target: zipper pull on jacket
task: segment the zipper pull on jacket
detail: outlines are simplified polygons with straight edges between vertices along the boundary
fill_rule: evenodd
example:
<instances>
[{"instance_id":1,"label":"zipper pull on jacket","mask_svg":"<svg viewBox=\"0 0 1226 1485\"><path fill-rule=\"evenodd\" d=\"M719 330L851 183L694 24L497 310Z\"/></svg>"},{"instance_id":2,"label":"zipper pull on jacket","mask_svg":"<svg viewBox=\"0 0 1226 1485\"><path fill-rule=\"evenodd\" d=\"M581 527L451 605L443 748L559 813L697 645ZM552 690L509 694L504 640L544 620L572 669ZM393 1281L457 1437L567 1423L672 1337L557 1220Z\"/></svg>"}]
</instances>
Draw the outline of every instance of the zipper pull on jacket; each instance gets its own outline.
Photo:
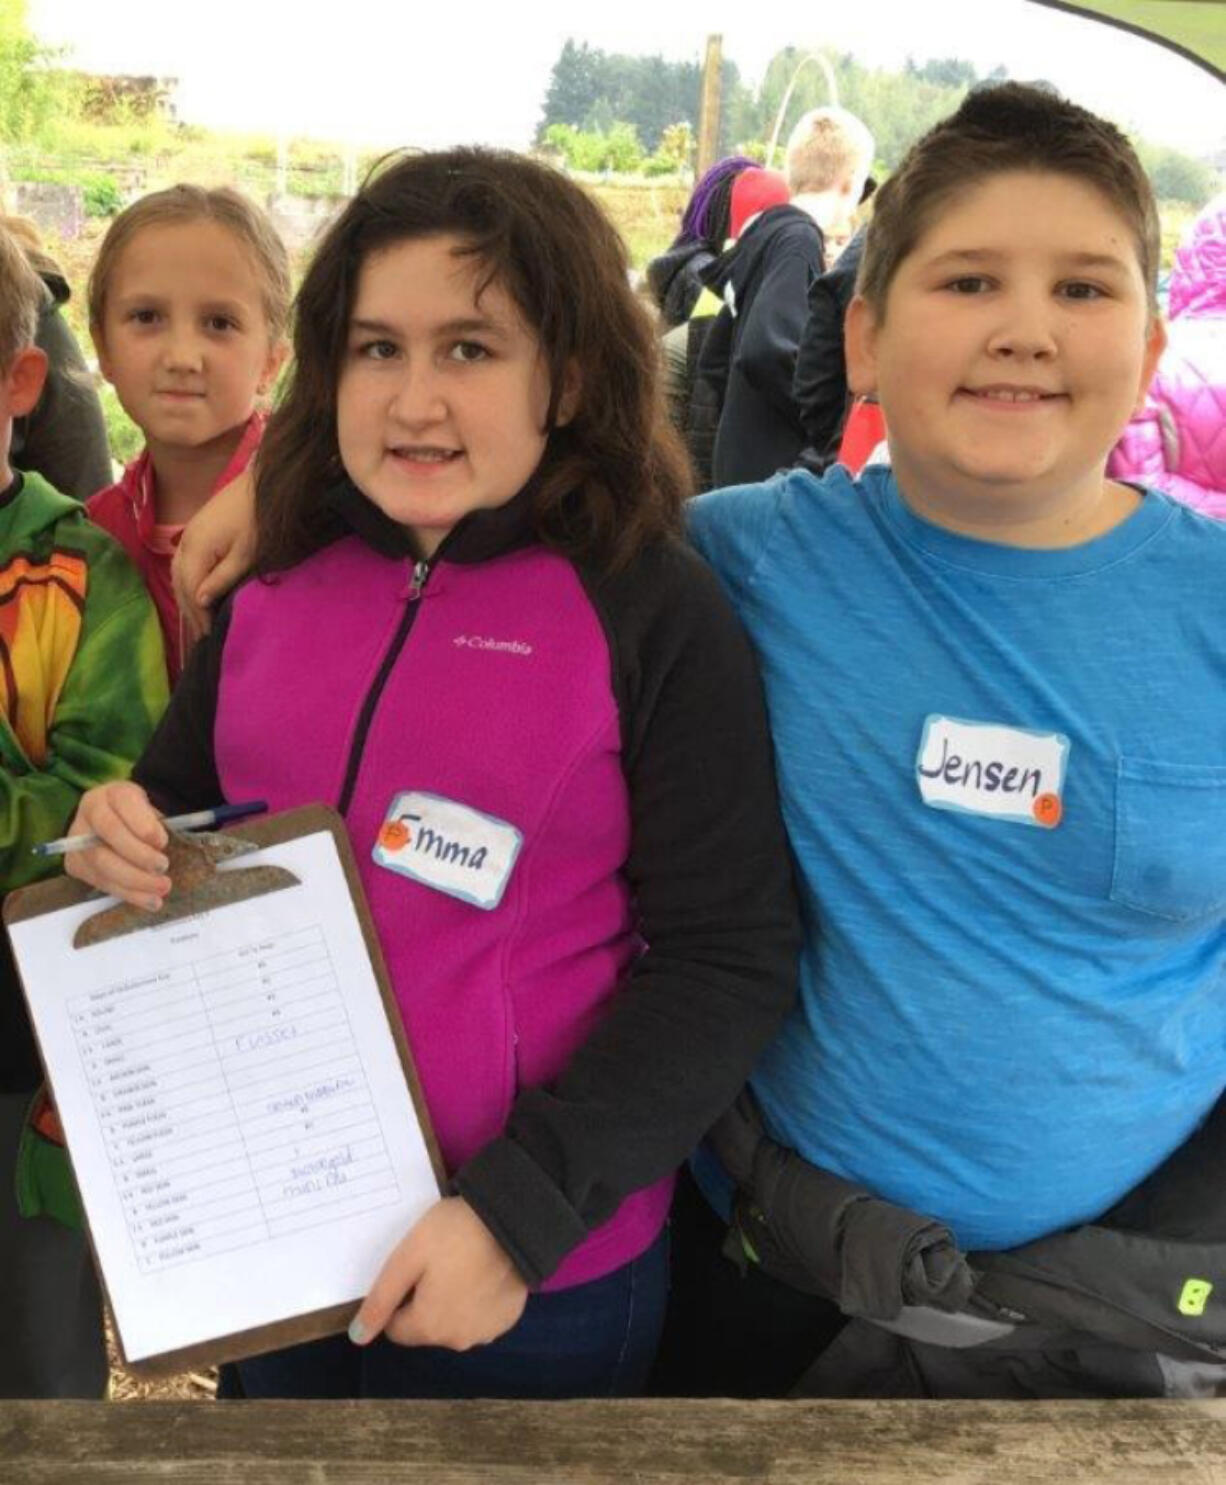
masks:
<instances>
[{"instance_id":1,"label":"zipper pull on jacket","mask_svg":"<svg viewBox=\"0 0 1226 1485\"><path fill-rule=\"evenodd\" d=\"M411 563L409 584L405 596L410 603L420 598L431 572L431 563L427 560L416 560Z\"/></svg>"}]
</instances>

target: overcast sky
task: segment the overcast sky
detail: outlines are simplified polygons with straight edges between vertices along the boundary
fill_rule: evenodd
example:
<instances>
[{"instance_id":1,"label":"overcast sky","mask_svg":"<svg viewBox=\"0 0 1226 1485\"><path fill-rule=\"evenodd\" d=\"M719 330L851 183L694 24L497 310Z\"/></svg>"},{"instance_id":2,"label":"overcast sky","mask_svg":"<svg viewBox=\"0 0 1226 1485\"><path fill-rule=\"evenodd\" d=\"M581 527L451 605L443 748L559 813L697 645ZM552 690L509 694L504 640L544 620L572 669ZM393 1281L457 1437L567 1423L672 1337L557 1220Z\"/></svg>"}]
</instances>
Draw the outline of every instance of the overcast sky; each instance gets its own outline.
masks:
<instances>
[{"instance_id":1,"label":"overcast sky","mask_svg":"<svg viewBox=\"0 0 1226 1485\"><path fill-rule=\"evenodd\" d=\"M482 142L524 147L536 127L551 67L567 35L606 50L699 59L708 31L723 31L725 52L751 85L758 82L771 55L786 43L852 52L869 65L899 65L905 57L963 57L985 71L1002 62L1016 78L1046 77L1074 98L1154 140L1202 153L1226 140L1226 91L1208 73L1157 45L1100 24L1021 0L783 0L773 5L748 5L745 0L623 0L597 8L566 0L531 0L518 5L469 0L425 6L412 0L345 0L325 6L272 4L267 0L29 0L30 25L45 42L72 47L73 64L90 71L177 76L181 118L213 127L276 131L376 145Z\"/></svg>"}]
</instances>

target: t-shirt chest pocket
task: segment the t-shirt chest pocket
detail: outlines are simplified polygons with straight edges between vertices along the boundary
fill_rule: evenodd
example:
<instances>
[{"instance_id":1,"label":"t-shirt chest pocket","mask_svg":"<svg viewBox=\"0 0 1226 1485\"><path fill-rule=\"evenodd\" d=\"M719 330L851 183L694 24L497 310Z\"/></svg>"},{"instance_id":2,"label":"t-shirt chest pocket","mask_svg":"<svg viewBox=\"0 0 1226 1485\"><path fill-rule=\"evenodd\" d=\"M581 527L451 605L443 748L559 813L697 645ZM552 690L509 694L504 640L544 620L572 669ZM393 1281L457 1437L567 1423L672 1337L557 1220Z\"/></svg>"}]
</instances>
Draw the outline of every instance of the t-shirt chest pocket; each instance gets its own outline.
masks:
<instances>
[{"instance_id":1,"label":"t-shirt chest pocket","mask_svg":"<svg viewBox=\"0 0 1226 1485\"><path fill-rule=\"evenodd\" d=\"M1117 903L1174 921L1186 921L1217 913L1226 914L1226 765L1185 764L1121 757L1117 771L1114 860L1110 896Z\"/></svg>"}]
</instances>

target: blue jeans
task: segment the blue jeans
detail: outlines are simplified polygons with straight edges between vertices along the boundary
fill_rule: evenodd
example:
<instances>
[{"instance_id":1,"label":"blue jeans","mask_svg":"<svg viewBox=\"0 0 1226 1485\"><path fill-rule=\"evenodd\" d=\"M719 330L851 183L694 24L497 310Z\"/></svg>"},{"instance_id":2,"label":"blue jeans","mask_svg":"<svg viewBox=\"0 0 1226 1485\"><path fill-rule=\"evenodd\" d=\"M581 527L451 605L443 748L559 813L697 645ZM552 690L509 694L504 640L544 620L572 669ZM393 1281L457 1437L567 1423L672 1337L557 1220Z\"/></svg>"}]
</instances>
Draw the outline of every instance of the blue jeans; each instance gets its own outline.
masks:
<instances>
[{"instance_id":1,"label":"blue jeans","mask_svg":"<svg viewBox=\"0 0 1226 1485\"><path fill-rule=\"evenodd\" d=\"M494 1342L463 1352L431 1347L402 1347L381 1338L360 1349L342 1335L274 1352L222 1368L218 1394L222 1398L351 1398L355 1397L557 1399L639 1395L653 1361L663 1319L668 1283L667 1239L663 1233L641 1257L600 1279L562 1291L532 1294L518 1324Z\"/></svg>"}]
</instances>

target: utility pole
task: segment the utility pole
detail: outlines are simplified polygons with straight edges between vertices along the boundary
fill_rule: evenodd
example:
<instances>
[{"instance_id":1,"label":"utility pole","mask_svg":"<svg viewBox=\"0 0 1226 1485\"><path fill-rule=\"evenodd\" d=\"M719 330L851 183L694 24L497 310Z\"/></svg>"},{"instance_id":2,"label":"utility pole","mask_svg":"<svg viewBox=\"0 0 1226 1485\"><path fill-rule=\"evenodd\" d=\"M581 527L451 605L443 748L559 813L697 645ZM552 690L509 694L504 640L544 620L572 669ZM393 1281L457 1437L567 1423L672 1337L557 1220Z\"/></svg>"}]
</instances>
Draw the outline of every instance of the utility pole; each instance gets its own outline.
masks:
<instances>
[{"instance_id":1,"label":"utility pole","mask_svg":"<svg viewBox=\"0 0 1226 1485\"><path fill-rule=\"evenodd\" d=\"M696 177L700 177L718 158L719 148L722 72L722 35L714 34L707 37L702 87L696 163L695 169Z\"/></svg>"}]
</instances>

